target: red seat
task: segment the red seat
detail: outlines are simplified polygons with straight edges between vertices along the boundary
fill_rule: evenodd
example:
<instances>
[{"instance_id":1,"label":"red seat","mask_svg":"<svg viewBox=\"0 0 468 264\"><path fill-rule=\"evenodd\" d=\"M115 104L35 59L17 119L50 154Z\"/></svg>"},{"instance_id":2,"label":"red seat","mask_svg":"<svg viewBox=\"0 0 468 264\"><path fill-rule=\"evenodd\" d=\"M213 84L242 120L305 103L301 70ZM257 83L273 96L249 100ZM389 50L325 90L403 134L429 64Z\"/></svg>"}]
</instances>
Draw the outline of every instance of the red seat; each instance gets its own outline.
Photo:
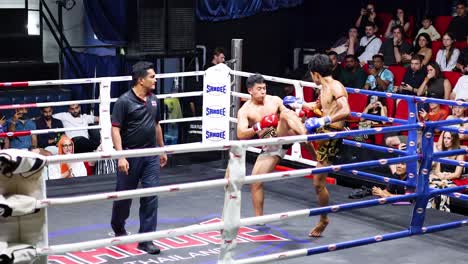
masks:
<instances>
[{"instance_id":1,"label":"red seat","mask_svg":"<svg viewBox=\"0 0 468 264\"><path fill-rule=\"evenodd\" d=\"M400 100L397 105L396 107L395 114L395 118L406 120L408 120L409 113L408 112L408 102L405 100ZM401 131L402 135L407 135L407 132L402 132Z\"/></svg>"},{"instance_id":2,"label":"red seat","mask_svg":"<svg viewBox=\"0 0 468 264\"><path fill-rule=\"evenodd\" d=\"M386 30L387 30L388 25L392 19L392 14L390 13L383 12L381 13L377 13L377 17L380 22L380 23L377 35L384 35Z\"/></svg>"},{"instance_id":3,"label":"red seat","mask_svg":"<svg viewBox=\"0 0 468 264\"><path fill-rule=\"evenodd\" d=\"M393 117L401 119L408 120L408 102L405 100L400 100L397 105L396 108L395 112L395 116Z\"/></svg>"},{"instance_id":4,"label":"red seat","mask_svg":"<svg viewBox=\"0 0 468 264\"><path fill-rule=\"evenodd\" d=\"M432 56L431 60L434 61L436 60L437 53L443 46L442 41L438 40L437 41L433 41L432 44Z\"/></svg>"},{"instance_id":5,"label":"red seat","mask_svg":"<svg viewBox=\"0 0 468 264\"><path fill-rule=\"evenodd\" d=\"M368 96L363 94L348 93L348 103L351 111L354 112L363 112L365 108L367 105L368 100ZM357 117L353 117L349 116L347 120L351 129L353 129L357 128L357 123L361 120Z\"/></svg>"},{"instance_id":6,"label":"red seat","mask_svg":"<svg viewBox=\"0 0 468 264\"><path fill-rule=\"evenodd\" d=\"M366 74L367 75L369 75L369 66L367 63L363 65L362 68Z\"/></svg>"},{"instance_id":7,"label":"red seat","mask_svg":"<svg viewBox=\"0 0 468 264\"><path fill-rule=\"evenodd\" d=\"M406 68L402 66L398 65L392 65L387 68L393 73L394 77L394 84L395 86L399 86L403 80L404 76L406 72Z\"/></svg>"},{"instance_id":8,"label":"red seat","mask_svg":"<svg viewBox=\"0 0 468 264\"><path fill-rule=\"evenodd\" d=\"M304 101L306 102L310 102L315 101L314 91L313 88L304 86L303 89Z\"/></svg>"},{"instance_id":9,"label":"red seat","mask_svg":"<svg viewBox=\"0 0 468 264\"><path fill-rule=\"evenodd\" d=\"M407 38L413 39L412 38L414 32L415 24L415 20L414 16L410 16L408 17L409 23L410 24L408 30L406 34Z\"/></svg>"},{"instance_id":10,"label":"red seat","mask_svg":"<svg viewBox=\"0 0 468 264\"><path fill-rule=\"evenodd\" d=\"M452 16L440 16L436 17L434 22L434 26L438 32L442 35L446 33L449 25L453 18Z\"/></svg>"},{"instance_id":11,"label":"red seat","mask_svg":"<svg viewBox=\"0 0 468 264\"><path fill-rule=\"evenodd\" d=\"M456 41L454 46L459 49L462 50L466 48L468 48L468 44L467 41Z\"/></svg>"},{"instance_id":12,"label":"red seat","mask_svg":"<svg viewBox=\"0 0 468 264\"><path fill-rule=\"evenodd\" d=\"M392 98L388 98L387 96L386 100L387 110L387 116L390 117L394 117L395 113L395 102Z\"/></svg>"},{"instance_id":13,"label":"red seat","mask_svg":"<svg viewBox=\"0 0 468 264\"><path fill-rule=\"evenodd\" d=\"M458 81L458 79L462 76L461 73L457 72L445 71L441 73L443 74L444 78L448 79L453 89Z\"/></svg>"}]
</instances>

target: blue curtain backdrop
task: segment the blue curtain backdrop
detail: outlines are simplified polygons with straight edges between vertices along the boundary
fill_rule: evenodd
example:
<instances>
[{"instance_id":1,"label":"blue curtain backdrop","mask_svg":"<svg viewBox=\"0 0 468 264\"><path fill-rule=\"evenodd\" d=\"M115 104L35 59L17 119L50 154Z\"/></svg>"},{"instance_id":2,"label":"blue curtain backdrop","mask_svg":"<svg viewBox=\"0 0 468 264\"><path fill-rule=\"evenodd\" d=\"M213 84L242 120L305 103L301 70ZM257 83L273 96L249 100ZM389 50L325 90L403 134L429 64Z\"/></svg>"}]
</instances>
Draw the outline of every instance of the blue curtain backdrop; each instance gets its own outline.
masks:
<instances>
[{"instance_id":1,"label":"blue curtain backdrop","mask_svg":"<svg viewBox=\"0 0 468 264\"><path fill-rule=\"evenodd\" d=\"M84 6L89 21L98 39L106 43L113 44L123 44L127 42L128 38L128 31L127 10L128 0L84 0Z\"/></svg>"},{"instance_id":2,"label":"blue curtain backdrop","mask_svg":"<svg viewBox=\"0 0 468 264\"><path fill-rule=\"evenodd\" d=\"M282 8L293 7L302 4L304 0L252 0L248 1L242 0L197 0L196 14L199 20L206 21L220 21L240 18L254 15L263 11L273 11Z\"/></svg>"},{"instance_id":3,"label":"blue curtain backdrop","mask_svg":"<svg viewBox=\"0 0 468 264\"><path fill-rule=\"evenodd\" d=\"M84 5L88 19L98 39L105 43L114 44L123 44L127 42L129 33L129 26L127 9L131 7L128 3L136 4L136 0L127 1L129 0L84 0ZM273 11L282 8L293 7L302 4L304 0L251 0L247 1L243 0L197 0L196 13L199 20L206 21L220 21L240 18L250 16L265 11Z\"/></svg>"}]
</instances>

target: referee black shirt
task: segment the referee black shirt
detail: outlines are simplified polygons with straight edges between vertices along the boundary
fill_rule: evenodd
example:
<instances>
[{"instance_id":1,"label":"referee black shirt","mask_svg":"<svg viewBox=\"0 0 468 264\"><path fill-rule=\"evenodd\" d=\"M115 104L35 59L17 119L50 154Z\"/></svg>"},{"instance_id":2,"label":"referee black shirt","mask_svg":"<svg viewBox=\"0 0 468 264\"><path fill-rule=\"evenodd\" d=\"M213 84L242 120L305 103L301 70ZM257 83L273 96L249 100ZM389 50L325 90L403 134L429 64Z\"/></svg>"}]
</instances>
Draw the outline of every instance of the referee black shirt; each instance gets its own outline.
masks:
<instances>
[{"instance_id":1,"label":"referee black shirt","mask_svg":"<svg viewBox=\"0 0 468 264\"><path fill-rule=\"evenodd\" d=\"M114 127L119 127L123 149L153 148L157 146L156 141L156 131L155 126L160 120L160 113L158 105L158 100L154 94L150 93L146 96L146 102L137 97L132 88L131 89L119 97L114 106L111 120Z\"/></svg>"}]
</instances>

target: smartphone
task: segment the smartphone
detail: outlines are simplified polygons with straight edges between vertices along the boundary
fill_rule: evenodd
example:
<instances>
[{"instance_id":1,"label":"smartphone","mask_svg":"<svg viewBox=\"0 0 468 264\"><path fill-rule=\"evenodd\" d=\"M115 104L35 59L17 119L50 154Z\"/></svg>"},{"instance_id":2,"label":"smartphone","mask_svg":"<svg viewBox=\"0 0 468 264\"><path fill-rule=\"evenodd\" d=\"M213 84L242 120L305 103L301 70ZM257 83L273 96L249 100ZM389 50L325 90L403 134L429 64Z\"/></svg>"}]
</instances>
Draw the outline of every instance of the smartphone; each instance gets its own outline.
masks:
<instances>
[{"instance_id":1,"label":"smartphone","mask_svg":"<svg viewBox=\"0 0 468 264\"><path fill-rule=\"evenodd\" d=\"M406 87L407 85L405 82L401 82L401 86Z\"/></svg>"},{"instance_id":2,"label":"smartphone","mask_svg":"<svg viewBox=\"0 0 468 264\"><path fill-rule=\"evenodd\" d=\"M369 69L375 68L374 67L374 62L372 61L368 61L368 65Z\"/></svg>"}]
</instances>

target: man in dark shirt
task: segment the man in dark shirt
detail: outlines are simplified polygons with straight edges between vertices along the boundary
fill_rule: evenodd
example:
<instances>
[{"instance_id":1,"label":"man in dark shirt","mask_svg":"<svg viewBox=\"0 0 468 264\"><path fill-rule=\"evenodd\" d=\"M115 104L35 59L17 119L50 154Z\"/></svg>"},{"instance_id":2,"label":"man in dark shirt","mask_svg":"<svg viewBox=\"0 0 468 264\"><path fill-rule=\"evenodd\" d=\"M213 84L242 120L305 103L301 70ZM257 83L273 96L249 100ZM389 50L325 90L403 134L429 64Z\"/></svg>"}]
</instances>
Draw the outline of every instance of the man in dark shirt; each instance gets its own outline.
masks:
<instances>
[{"instance_id":1,"label":"man in dark shirt","mask_svg":"<svg viewBox=\"0 0 468 264\"><path fill-rule=\"evenodd\" d=\"M458 59L456 68L462 73L464 74L468 74L468 48L464 48L461 52L461 53ZM468 36L467 36L465 41L467 42L467 47L468 45Z\"/></svg>"},{"instance_id":2,"label":"man in dark shirt","mask_svg":"<svg viewBox=\"0 0 468 264\"><path fill-rule=\"evenodd\" d=\"M211 61L210 61L204 66L204 70L205 70L220 63L224 63L225 61L225 53L223 48L218 47L214 49L212 53Z\"/></svg>"},{"instance_id":3,"label":"man in dark shirt","mask_svg":"<svg viewBox=\"0 0 468 264\"><path fill-rule=\"evenodd\" d=\"M363 69L360 66L358 59L355 55L350 54L350 55L345 56L345 67L340 73L340 75L337 80L341 82L345 87L356 88L360 89L364 87L367 76Z\"/></svg>"},{"instance_id":4,"label":"man in dark shirt","mask_svg":"<svg viewBox=\"0 0 468 264\"><path fill-rule=\"evenodd\" d=\"M404 56L410 54L412 49L411 45L405 41L404 36L404 31L403 26L399 25L392 28L393 37L386 40L382 45L379 52L384 56L384 60L386 63L386 65L391 65L403 63L407 63L409 61L405 61Z\"/></svg>"},{"instance_id":5,"label":"man in dark shirt","mask_svg":"<svg viewBox=\"0 0 468 264\"><path fill-rule=\"evenodd\" d=\"M372 194L383 198L389 197L397 195L401 195L405 194L406 190L406 186L397 185L389 183L385 189L383 189L379 187L374 186L372 189ZM392 178L404 181L406 180L407 171L407 167L405 163L399 163L395 165L390 165L390 168L392 172Z\"/></svg>"},{"instance_id":6,"label":"man in dark shirt","mask_svg":"<svg viewBox=\"0 0 468 264\"><path fill-rule=\"evenodd\" d=\"M466 5L465 1L459 1L456 6L456 10L457 16L454 17L450 23L448 27L447 32L451 32L454 36L457 41L463 41L467 38L468 32L468 17L466 13Z\"/></svg>"},{"instance_id":7,"label":"man in dark shirt","mask_svg":"<svg viewBox=\"0 0 468 264\"><path fill-rule=\"evenodd\" d=\"M338 61L337 56L338 58L338 54L334 51L329 51L327 54L331 61L333 66L332 73L332 77L337 80L339 77L342 70L341 66Z\"/></svg>"},{"instance_id":8,"label":"man in dark shirt","mask_svg":"<svg viewBox=\"0 0 468 264\"><path fill-rule=\"evenodd\" d=\"M415 54L411 60L411 64L409 68L407 68L406 72L400 86L394 88L394 92L407 95L417 95L418 88L420 87L424 80L427 75L427 73L422 64L423 59L423 55Z\"/></svg>"},{"instance_id":9,"label":"man in dark shirt","mask_svg":"<svg viewBox=\"0 0 468 264\"><path fill-rule=\"evenodd\" d=\"M154 64L147 62L137 62L132 69L133 88L121 95L115 104L112 115L112 139L116 150L151 148L164 146L162 131L159 123L160 119L158 100L152 92L155 88L156 82ZM136 189L140 180L143 188L158 187L159 181L160 167L165 166L168 157L164 154L159 156L154 156L130 158L119 158L118 163L117 183L116 191L120 191ZM139 212L140 222L139 233L154 232L156 229L158 200L157 196L140 198L140 208ZM129 216L131 203L131 199L115 201L113 205L111 225L116 236L126 235L125 222ZM150 241L138 243L138 248L151 254L159 254L161 250Z\"/></svg>"},{"instance_id":10,"label":"man in dark shirt","mask_svg":"<svg viewBox=\"0 0 468 264\"><path fill-rule=\"evenodd\" d=\"M63 125L61 121L57 119L52 117L53 113L53 108L49 106L41 108L41 117L35 120L37 130L38 129L52 129L63 128ZM59 140L62 133L49 133L47 134L43 134L37 135L38 147L46 150L54 154L58 154L57 147L56 145Z\"/></svg>"}]
</instances>

